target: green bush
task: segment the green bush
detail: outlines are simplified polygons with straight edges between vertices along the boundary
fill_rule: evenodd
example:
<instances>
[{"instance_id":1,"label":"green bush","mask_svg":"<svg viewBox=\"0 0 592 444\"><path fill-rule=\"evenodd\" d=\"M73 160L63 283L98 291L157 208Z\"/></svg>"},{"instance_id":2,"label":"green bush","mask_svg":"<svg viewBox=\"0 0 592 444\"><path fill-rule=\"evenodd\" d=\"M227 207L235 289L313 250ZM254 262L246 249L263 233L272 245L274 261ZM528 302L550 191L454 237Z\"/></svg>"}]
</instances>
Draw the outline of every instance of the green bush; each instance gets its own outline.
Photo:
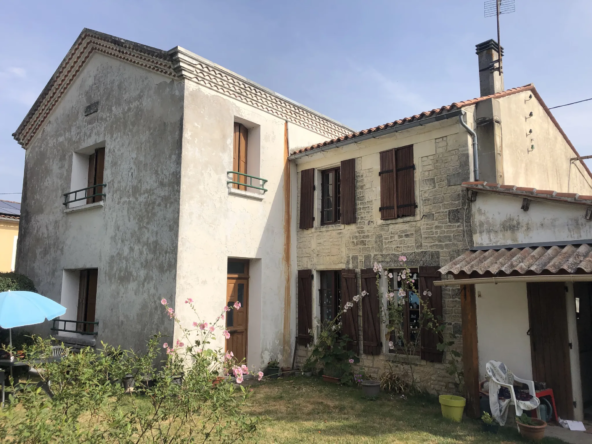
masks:
<instances>
[{"instance_id":1,"label":"green bush","mask_svg":"<svg viewBox=\"0 0 592 444\"><path fill-rule=\"evenodd\" d=\"M26 276L20 274L14 273L0 273L0 292L11 291L30 291L35 292L37 291L34 285L33 281Z\"/></svg>"}]
</instances>

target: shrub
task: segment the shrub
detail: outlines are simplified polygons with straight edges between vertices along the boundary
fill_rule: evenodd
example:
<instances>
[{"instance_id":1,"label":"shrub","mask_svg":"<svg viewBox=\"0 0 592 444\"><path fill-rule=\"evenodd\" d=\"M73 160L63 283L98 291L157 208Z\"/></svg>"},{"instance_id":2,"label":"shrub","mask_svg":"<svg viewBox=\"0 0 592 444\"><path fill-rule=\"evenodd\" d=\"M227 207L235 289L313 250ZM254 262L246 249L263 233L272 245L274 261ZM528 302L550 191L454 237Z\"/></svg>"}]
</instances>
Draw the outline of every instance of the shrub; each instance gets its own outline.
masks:
<instances>
[{"instance_id":1,"label":"shrub","mask_svg":"<svg viewBox=\"0 0 592 444\"><path fill-rule=\"evenodd\" d=\"M388 392L399 394L407 394L411 391L411 387L409 383L404 380L398 373L394 371L392 367L387 371L380 376L380 386L383 391Z\"/></svg>"},{"instance_id":2,"label":"shrub","mask_svg":"<svg viewBox=\"0 0 592 444\"><path fill-rule=\"evenodd\" d=\"M10 272L12 273L0 273L0 292L11 291L30 291L35 292L37 291L34 285L33 281L26 276L19 274Z\"/></svg>"}]
</instances>

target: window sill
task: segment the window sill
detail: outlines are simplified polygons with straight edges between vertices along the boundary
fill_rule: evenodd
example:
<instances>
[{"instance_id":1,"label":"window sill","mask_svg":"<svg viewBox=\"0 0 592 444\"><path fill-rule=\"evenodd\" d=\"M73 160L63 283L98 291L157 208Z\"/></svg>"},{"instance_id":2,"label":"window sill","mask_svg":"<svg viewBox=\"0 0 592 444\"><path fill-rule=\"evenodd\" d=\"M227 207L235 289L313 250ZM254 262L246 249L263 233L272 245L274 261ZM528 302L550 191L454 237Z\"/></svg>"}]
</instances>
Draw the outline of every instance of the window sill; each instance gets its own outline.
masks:
<instances>
[{"instance_id":1,"label":"window sill","mask_svg":"<svg viewBox=\"0 0 592 444\"><path fill-rule=\"evenodd\" d=\"M388 352L384 354L386 360L399 363L415 365L426 365L427 362L421 359L419 355L408 356L403 354L397 353L392 353Z\"/></svg>"},{"instance_id":2,"label":"window sill","mask_svg":"<svg viewBox=\"0 0 592 444\"><path fill-rule=\"evenodd\" d=\"M342 224L331 224L329 225L321 225L314 227L315 230L322 231L330 231L343 230L346 226Z\"/></svg>"},{"instance_id":3,"label":"window sill","mask_svg":"<svg viewBox=\"0 0 592 444\"><path fill-rule=\"evenodd\" d=\"M76 207L65 209L64 208L64 213L68 214L90 210L96 209L103 208L104 204L104 201L94 203L81 205Z\"/></svg>"},{"instance_id":4,"label":"window sill","mask_svg":"<svg viewBox=\"0 0 592 444\"><path fill-rule=\"evenodd\" d=\"M418 214L414 216L405 216L394 219L390 219L384 220L380 219L380 212L378 215L378 225L386 224L384 225L395 224L408 223L413 222L417 222L422 220L422 216Z\"/></svg>"},{"instance_id":5,"label":"window sill","mask_svg":"<svg viewBox=\"0 0 592 444\"><path fill-rule=\"evenodd\" d=\"M261 201L264 199L265 195L261 193L257 193L248 191L240 190L232 187L228 187L228 193L229 195L238 196L250 199Z\"/></svg>"}]
</instances>

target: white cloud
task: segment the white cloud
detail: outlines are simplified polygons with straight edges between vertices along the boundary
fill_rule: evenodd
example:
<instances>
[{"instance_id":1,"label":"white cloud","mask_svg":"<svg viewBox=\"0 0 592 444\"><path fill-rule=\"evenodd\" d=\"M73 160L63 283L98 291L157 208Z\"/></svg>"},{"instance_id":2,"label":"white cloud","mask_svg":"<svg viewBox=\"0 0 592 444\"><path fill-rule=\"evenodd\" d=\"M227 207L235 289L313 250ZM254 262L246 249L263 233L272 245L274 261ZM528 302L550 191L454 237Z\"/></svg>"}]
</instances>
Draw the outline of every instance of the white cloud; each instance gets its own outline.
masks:
<instances>
[{"instance_id":1,"label":"white cloud","mask_svg":"<svg viewBox=\"0 0 592 444\"><path fill-rule=\"evenodd\" d=\"M6 77L13 77L22 78L26 77L27 72L24 68L16 67L9 67L1 71L0 70L0 75Z\"/></svg>"}]
</instances>

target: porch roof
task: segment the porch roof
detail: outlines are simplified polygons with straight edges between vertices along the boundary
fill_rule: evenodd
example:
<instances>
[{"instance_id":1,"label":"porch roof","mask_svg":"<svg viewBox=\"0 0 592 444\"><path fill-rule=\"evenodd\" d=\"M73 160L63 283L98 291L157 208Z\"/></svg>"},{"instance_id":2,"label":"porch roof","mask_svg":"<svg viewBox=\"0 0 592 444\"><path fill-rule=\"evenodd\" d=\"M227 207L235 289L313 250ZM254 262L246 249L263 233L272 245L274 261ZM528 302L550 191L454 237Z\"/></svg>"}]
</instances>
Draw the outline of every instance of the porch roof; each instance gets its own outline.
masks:
<instances>
[{"instance_id":1,"label":"porch roof","mask_svg":"<svg viewBox=\"0 0 592 444\"><path fill-rule=\"evenodd\" d=\"M482 282L541 281L562 281L582 280L592 281L592 245L586 243L582 244L575 243L563 246L536 246L509 248L502 248L493 246L489 249L466 252L438 270L444 275L451 275L455 281L442 281L441 285L456 285Z\"/></svg>"}]
</instances>

